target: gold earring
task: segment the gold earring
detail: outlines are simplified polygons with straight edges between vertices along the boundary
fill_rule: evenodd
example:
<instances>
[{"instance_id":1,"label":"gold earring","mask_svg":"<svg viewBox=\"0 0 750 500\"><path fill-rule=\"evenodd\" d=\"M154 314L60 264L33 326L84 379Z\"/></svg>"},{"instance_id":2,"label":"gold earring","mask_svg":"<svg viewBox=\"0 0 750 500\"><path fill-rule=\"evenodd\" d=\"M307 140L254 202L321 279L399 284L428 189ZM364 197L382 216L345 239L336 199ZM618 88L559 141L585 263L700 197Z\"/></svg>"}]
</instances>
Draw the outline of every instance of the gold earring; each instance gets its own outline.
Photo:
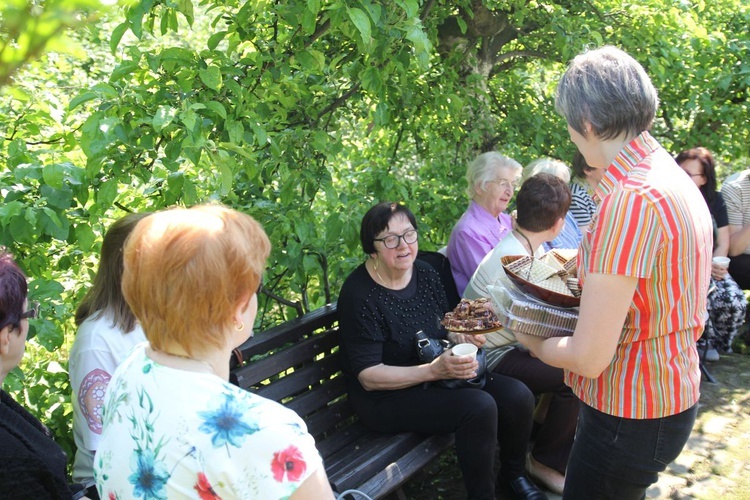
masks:
<instances>
[{"instance_id":1,"label":"gold earring","mask_svg":"<svg viewBox=\"0 0 750 500\"><path fill-rule=\"evenodd\" d=\"M245 326L244 327L244 322L243 322L239 324L235 324L235 330L239 332L240 331L244 330Z\"/></svg>"},{"instance_id":2,"label":"gold earring","mask_svg":"<svg viewBox=\"0 0 750 500\"><path fill-rule=\"evenodd\" d=\"M376 258L374 258L373 270L377 272L378 268L378 259Z\"/></svg>"}]
</instances>

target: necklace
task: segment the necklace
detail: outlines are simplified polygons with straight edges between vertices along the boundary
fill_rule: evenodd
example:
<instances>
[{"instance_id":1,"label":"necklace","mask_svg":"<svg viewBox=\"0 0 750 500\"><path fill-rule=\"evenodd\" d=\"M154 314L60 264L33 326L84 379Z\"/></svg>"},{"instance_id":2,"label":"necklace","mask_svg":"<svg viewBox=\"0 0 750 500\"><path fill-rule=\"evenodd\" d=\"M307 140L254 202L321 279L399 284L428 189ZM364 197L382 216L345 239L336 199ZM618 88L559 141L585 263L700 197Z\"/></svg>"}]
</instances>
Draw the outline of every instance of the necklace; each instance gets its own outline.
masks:
<instances>
[{"instance_id":1,"label":"necklace","mask_svg":"<svg viewBox=\"0 0 750 500\"><path fill-rule=\"evenodd\" d=\"M377 262L375 261L374 260L371 267L377 276L380 280L384 287L388 288L384 280L380 274L378 270Z\"/></svg>"},{"instance_id":2,"label":"necklace","mask_svg":"<svg viewBox=\"0 0 750 500\"><path fill-rule=\"evenodd\" d=\"M214 368L213 365L206 361L196 358L184 355L176 354L165 351L153 350L169 356L197 362L202 364L208 367L213 374L218 376L218 374Z\"/></svg>"},{"instance_id":3,"label":"necklace","mask_svg":"<svg viewBox=\"0 0 750 500\"><path fill-rule=\"evenodd\" d=\"M526 279L529 280L531 276L532 269L534 264L535 257L534 256L534 250L529 240L526 235L517 228L513 229L523 238L528 246L529 250L530 250L531 262L528 269Z\"/></svg>"},{"instance_id":4,"label":"necklace","mask_svg":"<svg viewBox=\"0 0 750 500\"><path fill-rule=\"evenodd\" d=\"M518 228L513 229L523 238L528 246L530 256L534 257L534 250L529 240L526 235L521 232Z\"/></svg>"}]
</instances>

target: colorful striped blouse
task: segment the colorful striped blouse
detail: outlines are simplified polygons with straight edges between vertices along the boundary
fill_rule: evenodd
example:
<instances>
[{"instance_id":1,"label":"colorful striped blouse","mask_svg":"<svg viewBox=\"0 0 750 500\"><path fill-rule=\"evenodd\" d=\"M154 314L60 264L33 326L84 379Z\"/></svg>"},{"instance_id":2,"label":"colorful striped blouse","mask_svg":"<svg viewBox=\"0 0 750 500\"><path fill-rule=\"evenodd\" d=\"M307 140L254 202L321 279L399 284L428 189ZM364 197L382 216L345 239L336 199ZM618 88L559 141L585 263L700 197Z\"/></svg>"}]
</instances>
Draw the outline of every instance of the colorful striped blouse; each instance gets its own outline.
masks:
<instances>
[{"instance_id":1,"label":"colorful striped blouse","mask_svg":"<svg viewBox=\"0 0 750 500\"><path fill-rule=\"evenodd\" d=\"M595 192L595 198L601 201L589 227L585 228L578 262L579 272L584 288L586 275L590 273L612 274L638 277L637 285L612 362L598 378L586 378L571 372L566 372L566 381L583 402L607 414L634 419L660 418L682 412L698 402L700 374L695 344L703 330L706 314L706 299L709 282L713 239L711 217L700 193L688 176L684 175L671 157L646 131L626 146L610 165Z\"/></svg>"}]
</instances>

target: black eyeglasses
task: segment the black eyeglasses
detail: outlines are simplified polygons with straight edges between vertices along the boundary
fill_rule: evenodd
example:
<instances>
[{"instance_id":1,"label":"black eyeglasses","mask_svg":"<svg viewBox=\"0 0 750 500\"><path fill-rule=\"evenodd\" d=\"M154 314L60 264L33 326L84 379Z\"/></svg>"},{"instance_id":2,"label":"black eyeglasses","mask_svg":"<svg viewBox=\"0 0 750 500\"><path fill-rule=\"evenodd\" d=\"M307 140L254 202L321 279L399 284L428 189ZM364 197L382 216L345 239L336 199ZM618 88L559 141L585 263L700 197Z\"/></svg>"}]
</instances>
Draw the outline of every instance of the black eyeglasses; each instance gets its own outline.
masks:
<instances>
[{"instance_id":1,"label":"black eyeglasses","mask_svg":"<svg viewBox=\"0 0 750 500\"><path fill-rule=\"evenodd\" d=\"M32 302L31 304L31 308L20 315L19 319L29 319L38 317L39 309L39 302Z\"/></svg>"},{"instance_id":2,"label":"black eyeglasses","mask_svg":"<svg viewBox=\"0 0 750 500\"><path fill-rule=\"evenodd\" d=\"M400 240L403 239L406 244L411 244L415 243L418 239L418 232L415 228L407 231L401 235L390 235L384 238L375 238L374 241L379 241L383 243L385 247L389 249L393 249L397 248L400 244Z\"/></svg>"}]
</instances>

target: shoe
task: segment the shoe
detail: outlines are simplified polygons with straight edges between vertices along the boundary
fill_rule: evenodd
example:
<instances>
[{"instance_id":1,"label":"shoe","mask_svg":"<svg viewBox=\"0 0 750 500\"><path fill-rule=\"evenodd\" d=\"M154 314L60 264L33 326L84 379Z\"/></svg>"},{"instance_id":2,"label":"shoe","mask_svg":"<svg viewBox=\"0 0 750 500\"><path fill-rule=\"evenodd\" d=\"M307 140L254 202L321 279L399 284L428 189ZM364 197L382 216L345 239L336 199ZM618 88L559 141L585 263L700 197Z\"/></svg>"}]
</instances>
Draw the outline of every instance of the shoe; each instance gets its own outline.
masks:
<instances>
[{"instance_id":1,"label":"shoe","mask_svg":"<svg viewBox=\"0 0 750 500\"><path fill-rule=\"evenodd\" d=\"M715 362L720 360L720 356L718 352L715 348L709 348L706 352L705 357L705 361Z\"/></svg>"},{"instance_id":2,"label":"shoe","mask_svg":"<svg viewBox=\"0 0 750 500\"><path fill-rule=\"evenodd\" d=\"M565 480L565 476L560 473L556 470L549 467L539 462L530 454L527 455L526 468L530 477L535 481L553 493L559 495L563 494Z\"/></svg>"},{"instance_id":3,"label":"shoe","mask_svg":"<svg viewBox=\"0 0 750 500\"><path fill-rule=\"evenodd\" d=\"M511 480L504 481L504 492L511 498L521 500L548 500L548 498L529 478L523 475Z\"/></svg>"}]
</instances>

